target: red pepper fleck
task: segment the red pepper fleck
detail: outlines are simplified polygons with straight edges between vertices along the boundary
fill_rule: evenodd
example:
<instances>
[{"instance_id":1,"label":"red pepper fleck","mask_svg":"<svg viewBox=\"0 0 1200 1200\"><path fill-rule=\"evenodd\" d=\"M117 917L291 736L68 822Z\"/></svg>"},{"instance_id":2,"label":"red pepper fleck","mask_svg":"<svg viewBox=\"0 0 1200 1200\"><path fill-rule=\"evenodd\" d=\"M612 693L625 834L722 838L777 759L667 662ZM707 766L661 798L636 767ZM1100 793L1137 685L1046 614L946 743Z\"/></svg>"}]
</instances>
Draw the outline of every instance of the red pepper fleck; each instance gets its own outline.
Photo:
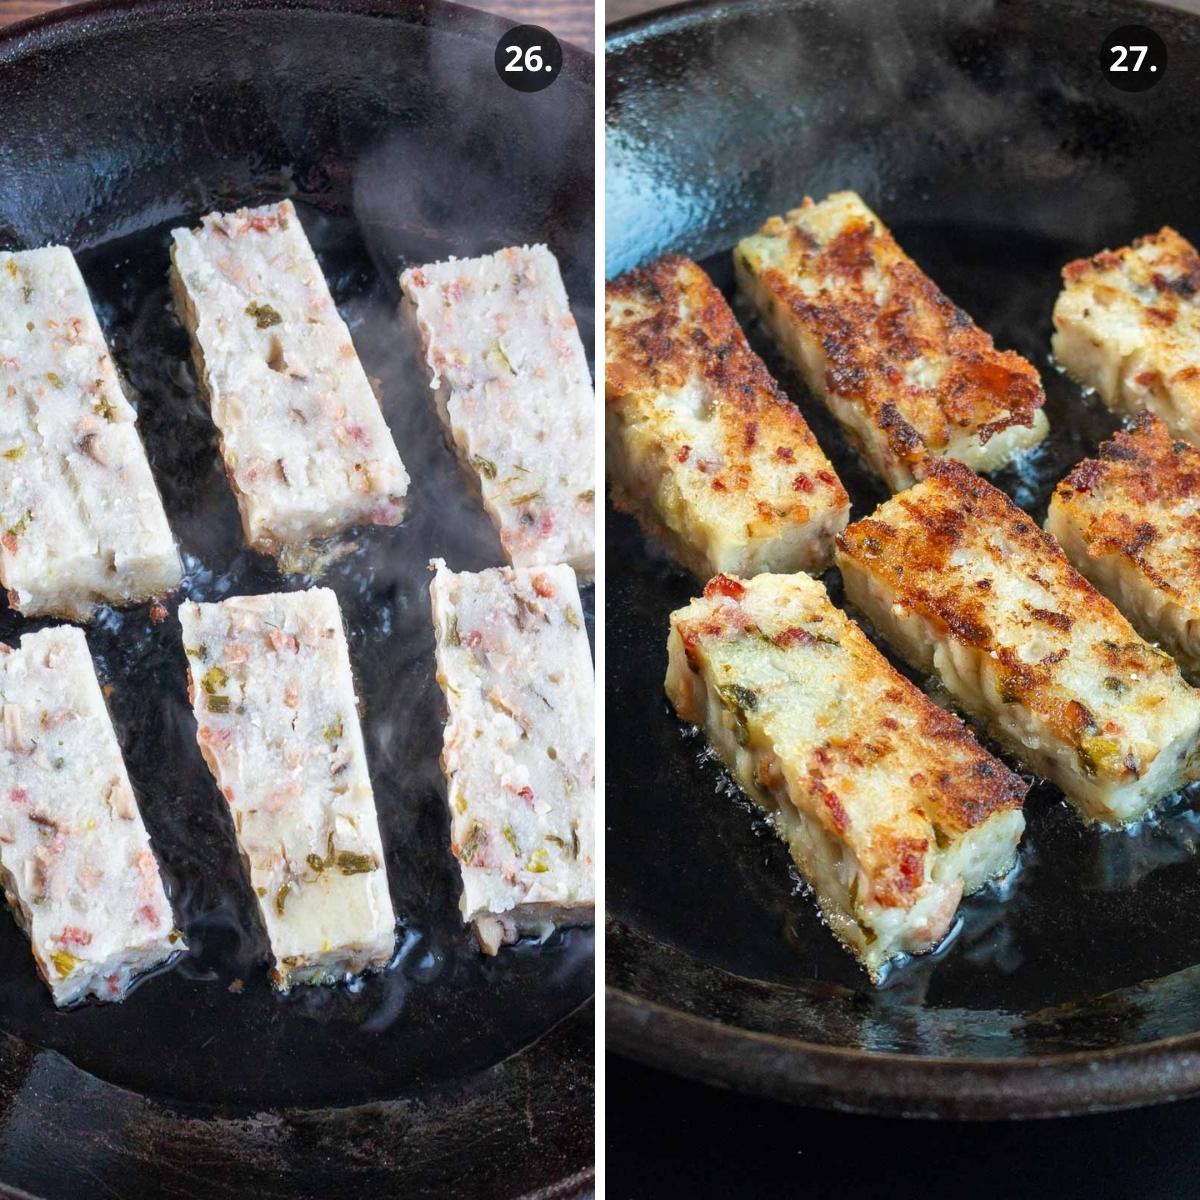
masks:
<instances>
[{"instance_id":1,"label":"red pepper fleck","mask_svg":"<svg viewBox=\"0 0 1200 1200\"><path fill-rule=\"evenodd\" d=\"M722 493L728 491L727 486L724 481L719 478L715 478L712 482L712 486L713 490Z\"/></svg>"},{"instance_id":2,"label":"red pepper fleck","mask_svg":"<svg viewBox=\"0 0 1200 1200\"><path fill-rule=\"evenodd\" d=\"M682 445L676 454L677 462L682 463L686 462L690 454L691 447L687 445Z\"/></svg>"},{"instance_id":3,"label":"red pepper fleck","mask_svg":"<svg viewBox=\"0 0 1200 1200\"><path fill-rule=\"evenodd\" d=\"M532 581L533 587L537 595L544 598L552 598L555 594L555 589L551 580L543 574L539 574L534 576Z\"/></svg>"},{"instance_id":4,"label":"red pepper fleck","mask_svg":"<svg viewBox=\"0 0 1200 1200\"><path fill-rule=\"evenodd\" d=\"M837 487L838 481L835 476L829 471L822 469L816 473L816 478L825 485L831 487Z\"/></svg>"},{"instance_id":5,"label":"red pepper fleck","mask_svg":"<svg viewBox=\"0 0 1200 1200\"><path fill-rule=\"evenodd\" d=\"M517 795L528 803L532 804L534 797L534 792L529 786L525 786L518 791Z\"/></svg>"},{"instance_id":6,"label":"red pepper fleck","mask_svg":"<svg viewBox=\"0 0 1200 1200\"><path fill-rule=\"evenodd\" d=\"M787 463L793 463L795 460L795 454L791 447L785 446L779 446L775 452L775 456L780 460Z\"/></svg>"},{"instance_id":7,"label":"red pepper fleck","mask_svg":"<svg viewBox=\"0 0 1200 1200\"><path fill-rule=\"evenodd\" d=\"M807 475L803 473L798 473L794 479L792 485L793 490L806 493L810 493L814 490L812 482Z\"/></svg>"},{"instance_id":8,"label":"red pepper fleck","mask_svg":"<svg viewBox=\"0 0 1200 1200\"><path fill-rule=\"evenodd\" d=\"M10 792L10 798L12 802L19 805L23 805L27 804L29 799L27 791L23 788L19 787L13 787Z\"/></svg>"}]
</instances>

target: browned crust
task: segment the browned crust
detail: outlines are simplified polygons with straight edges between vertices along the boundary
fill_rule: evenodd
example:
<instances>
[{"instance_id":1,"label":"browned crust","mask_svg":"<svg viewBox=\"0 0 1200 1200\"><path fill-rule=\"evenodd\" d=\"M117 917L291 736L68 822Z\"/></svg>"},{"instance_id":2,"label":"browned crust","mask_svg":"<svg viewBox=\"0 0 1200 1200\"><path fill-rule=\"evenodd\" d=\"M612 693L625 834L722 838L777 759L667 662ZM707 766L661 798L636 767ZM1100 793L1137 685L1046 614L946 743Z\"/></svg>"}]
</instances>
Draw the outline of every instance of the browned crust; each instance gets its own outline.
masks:
<instances>
[{"instance_id":1,"label":"browned crust","mask_svg":"<svg viewBox=\"0 0 1200 1200\"><path fill-rule=\"evenodd\" d=\"M1136 416L1131 429L1119 431L1099 448L1099 458L1082 460L1057 486L1054 497L1078 530L1091 556L1119 556L1131 562L1154 586L1181 603L1195 604L1200 586L1200 512L1186 511L1185 507L1200 497L1200 451L1173 437L1163 421L1150 413ZM1161 543L1170 537L1186 544L1173 547L1169 578L1155 563Z\"/></svg>"},{"instance_id":2,"label":"browned crust","mask_svg":"<svg viewBox=\"0 0 1200 1200\"><path fill-rule=\"evenodd\" d=\"M739 494L755 507L756 527L761 531L775 524L806 524L814 515L806 497L822 492L822 509L847 507L850 499L828 463L804 417L780 389L759 357L754 353L723 296L699 266L683 256L669 255L636 269L606 284L606 401L616 405L632 393L679 389L690 379L704 379L710 386L719 408L723 465L711 471L710 486L715 494ZM792 480L793 502L784 509L751 496L754 461L766 455L785 469L797 463ZM673 448L680 463L688 461L693 448L683 445ZM826 464L810 473L799 465L816 457ZM680 320L681 305L689 311L686 323Z\"/></svg>"},{"instance_id":3,"label":"browned crust","mask_svg":"<svg viewBox=\"0 0 1200 1200\"><path fill-rule=\"evenodd\" d=\"M1120 731L1110 722L1102 727L1084 705L1065 696L1058 678L1065 651L1052 652L1036 664L1022 661L1010 645L997 642L983 597L991 589L986 578L968 587L954 584L955 573L946 569L955 552L979 553L980 531L1002 532L1016 555L1034 566L1031 577L1051 589L1062 602L1055 612L1029 608L1012 618L1030 629L1038 623L1069 632L1073 613L1085 611L1101 615L1117 636L1091 647L1115 677L1175 674L1175 664L1143 642L1125 618L1070 563L1060 546L1004 493L958 462L944 459L931 464L925 481L888 502L874 515L848 526L837 538L840 550L884 583L894 603L921 615L939 634L994 658L1006 701L1022 703L1038 712L1058 735L1076 745L1084 737ZM904 522L891 523L887 510L895 506L903 510Z\"/></svg>"},{"instance_id":4,"label":"browned crust","mask_svg":"<svg viewBox=\"0 0 1200 1200\"><path fill-rule=\"evenodd\" d=\"M1114 251L1105 250L1094 255L1069 262L1062 268L1062 278L1068 286L1078 285L1092 275L1125 270L1144 279L1157 293L1156 301L1145 309L1151 320L1164 326L1173 324L1180 302L1193 302L1200 289L1200 255L1189 241L1169 226L1163 226L1157 233L1135 239L1130 245ZM1150 258L1138 252L1145 250L1154 251Z\"/></svg>"},{"instance_id":5,"label":"browned crust","mask_svg":"<svg viewBox=\"0 0 1200 1200\"><path fill-rule=\"evenodd\" d=\"M935 835L957 836L981 824L1000 811L1021 807L1029 785L981 747L959 718L939 707L883 657L853 621L830 605L843 651L854 655L855 664L872 696L882 693L890 712L913 715L917 732L938 747L925 767L907 779L918 799L911 803L911 811L934 827ZM901 723L891 715L846 737L828 741L808 758L807 785L822 801L821 822L840 836L848 830L848 818L838 796L839 781L861 769L867 761L878 764L897 752ZM828 649L801 625L765 632L740 604L746 587L734 577L719 575L705 587L705 598L724 597L734 602L717 605L702 617L676 622L689 663L697 668L696 651L705 639L764 637L793 654L804 651L818 656ZM883 829L873 832L870 856L878 872L891 875L893 887L875 890L882 903L898 904L921 884L928 844L918 845L909 831ZM826 669L814 659L813 671Z\"/></svg>"},{"instance_id":6,"label":"browned crust","mask_svg":"<svg viewBox=\"0 0 1200 1200\"><path fill-rule=\"evenodd\" d=\"M772 267L761 272L763 286L783 302L821 345L826 359L826 387L830 393L862 407L886 438L897 459L912 465L930 452L943 453L957 433L971 430L982 444L1011 426L1031 427L1046 398L1036 369L1016 352L996 350L992 338L946 296L903 251L884 225L855 217L824 245L795 223L787 222L790 258L787 272ZM940 383L931 389L905 383L906 366L926 357L948 363ZM877 270L889 280L890 299L882 308L863 282L866 271ZM824 281L814 299L792 281L798 276Z\"/></svg>"}]
</instances>

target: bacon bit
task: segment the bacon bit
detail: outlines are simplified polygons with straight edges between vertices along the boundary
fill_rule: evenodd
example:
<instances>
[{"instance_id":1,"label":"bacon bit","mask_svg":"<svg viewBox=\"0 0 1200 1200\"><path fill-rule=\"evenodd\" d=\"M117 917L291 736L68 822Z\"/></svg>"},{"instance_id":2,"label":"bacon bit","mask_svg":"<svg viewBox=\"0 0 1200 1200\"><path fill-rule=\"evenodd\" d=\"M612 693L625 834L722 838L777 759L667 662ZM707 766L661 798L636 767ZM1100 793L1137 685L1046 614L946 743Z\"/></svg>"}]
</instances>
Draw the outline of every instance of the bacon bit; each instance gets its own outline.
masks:
<instances>
[{"instance_id":1,"label":"bacon bit","mask_svg":"<svg viewBox=\"0 0 1200 1200\"><path fill-rule=\"evenodd\" d=\"M687 461L688 457L690 456L691 448L687 445L682 445L678 451L676 456L677 462L681 464Z\"/></svg>"},{"instance_id":2,"label":"bacon bit","mask_svg":"<svg viewBox=\"0 0 1200 1200\"><path fill-rule=\"evenodd\" d=\"M414 286L419 287L427 287L429 283L428 278L420 268L415 268L409 271L409 277Z\"/></svg>"},{"instance_id":3,"label":"bacon bit","mask_svg":"<svg viewBox=\"0 0 1200 1200\"><path fill-rule=\"evenodd\" d=\"M298 653L299 646L295 637L278 629L271 629L267 636L271 647L278 652L289 651L293 653Z\"/></svg>"},{"instance_id":4,"label":"bacon bit","mask_svg":"<svg viewBox=\"0 0 1200 1200\"><path fill-rule=\"evenodd\" d=\"M151 621L155 624L160 624L168 617L168 610L165 605L159 601L155 601L152 605L150 612Z\"/></svg>"},{"instance_id":5,"label":"bacon bit","mask_svg":"<svg viewBox=\"0 0 1200 1200\"><path fill-rule=\"evenodd\" d=\"M745 588L741 583L725 574L721 573L716 576L705 585L703 594L705 598L711 598L715 596L726 596L739 601L745 595Z\"/></svg>"},{"instance_id":6,"label":"bacon bit","mask_svg":"<svg viewBox=\"0 0 1200 1200\"><path fill-rule=\"evenodd\" d=\"M537 595L544 598L552 598L555 594L555 589L552 582L544 574L538 574L533 577L532 584Z\"/></svg>"},{"instance_id":7,"label":"bacon bit","mask_svg":"<svg viewBox=\"0 0 1200 1200\"><path fill-rule=\"evenodd\" d=\"M252 230L256 232L264 233L269 232L281 224L278 215L274 213L255 213L247 217L242 231Z\"/></svg>"},{"instance_id":8,"label":"bacon bit","mask_svg":"<svg viewBox=\"0 0 1200 1200\"><path fill-rule=\"evenodd\" d=\"M78 926L67 926L54 937L63 945L68 946L72 945L82 947L92 944L93 936L91 932Z\"/></svg>"},{"instance_id":9,"label":"bacon bit","mask_svg":"<svg viewBox=\"0 0 1200 1200\"><path fill-rule=\"evenodd\" d=\"M12 533L6 533L0 538L0 542L7 551L14 554L18 551L19 544L17 537Z\"/></svg>"},{"instance_id":10,"label":"bacon bit","mask_svg":"<svg viewBox=\"0 0 1200 1200\"><path fill-rule=\"evenodd\" d=\"M523 786L517 793L517 795L531 805L532 805L534 798L534 791L528 786Z\"/></svg>"},{"instance_id":11,"label":"bacon bit","mask_svg":"<svg viewBox=\"0 0 1200 1200\"><path fill-rule=\"evenodd\" d=\"M725 493L728 489L727 486L723 480L719 478L714 478L711 485L714 491Z\"/></svg>"},{"instance_id":12,"label":"bacon bit","mask_svg":"<svg viewBox=\"0 0 1200 1200\"><path fill-rule=\"evenodd\" d=\"M293 709L297 709L299 705L299 692L298 685L295 680L289 680L284 689L283 698L283 702L285 706Z\"/></svg>"},{"instance_id":13,"label":"bacon bit","mask_svg":"<svg viewBox=\"0 0 1200 1200\"><path fill-rule=\"evenodd\" d=\"M139 894L144 901L152 898L159 885L159 878L157 865L152 853L148 850L141 850L134 856L133 865L141 879Z\"/></svg>"},{"instance_id":14,"label":"bacon bit","mask_svg":"<svg viewBox=\"0 0 1200 1200\"><path fill-rule=\"evenodd\" d=\"M794 463L795 459L795 454L791 447L785 446L778 446L775 452L775 457L781 461L788 463Z\"/></svg>"},{"instance_id":15,"label":"bacon bit","mask_svg":"<svg viewBox=\"0 0 1200 1200\"><path fill-rule=\"evenodd\" d=\"M149 903L139 908L137 914L140 920L152 928L158 928L161 923L161 919L155 907Z\"/></svg>"},{"instance_id":16,"label":"bacon bit","mask_svg":"<svg viewBox=\"0 0 1200 1200\"><path fill-rule=\"evenodd\" d=\"M810 478L802 472L796 475L792 483L792 489L799 492L810 493L815 489Z\"/></svg>"},{"instance_id":17,"label":"bacon bit","mask_svg":"<svg viewBox=\"0 0 1200 1200\"><path fill-rule=\"evenodd\" d=\"M235 790L231 785L227 785L221 788L222 793L227 802L231 805L235 802Z\"/></svg>"},{"instance_id":18,"label":"bacon bit","mask_svg":"<svg viewBox=\"0 0 1200 1200\"><path fill-rule=\"evenodd\" d=\"M478 648L481 644L483 639L481 633L473 630L460 637L462 644L472 649Z\"/></svg>"},{"instance_id":19,"label":"bacon bit","mask_svg":"<svg viewBox=\"0 0 1200 1200\"><path fill-rule=\"evenodd\" d=\"M198 731L198 740L201 745L207 745L214 748L222 748L228 744L232 737L232 730L228 727L219 728L205 725L201 725Z\"/></svg>"},{"instance_id":20,"label":"bacon bit","mask_svg":"<svg viewBox=\"0 0 1200 1200\"><path fill-rule=\"evenodd\" d=\"M105 977L105 983L110 995L116 996L119 992L120 988L120 984L119 975L114 974L109 976Z\"/></svg>"},{"instance_id":21,"label":"bacon bit","mask_svg":"<svg viewBox=\"0 0 1200 1200\"><path fill-rule=\"evenodd\" d=\"M845 833L849 825L849 818L838 796L830 790L822 788L822 799L825 806L830 815L836 830L840 833Z\"/></svg>"},{"instance_id":22,"label":"bacon bit","mask_svg":"<svg viewBox=\"0 0 1200 1200\"><path fill-rule=\"evenodd\" d=\"M10 800L15 804L23 806L28 804L29 798L27 791L23 788L19 787L15 787L10 790Z\"/></svg>"},{"instance_id":23,"label":"bacon bit","mask_svg":"<svg viewBox=\"0 0 1200 1200\"><path fill-rule=\"evenodd\" d=\"M811 632L801 627L790 627L771 638L775 645L784 648L792 645L807 646L815 644L816 638Z\"/></svg>"}]
</instances>

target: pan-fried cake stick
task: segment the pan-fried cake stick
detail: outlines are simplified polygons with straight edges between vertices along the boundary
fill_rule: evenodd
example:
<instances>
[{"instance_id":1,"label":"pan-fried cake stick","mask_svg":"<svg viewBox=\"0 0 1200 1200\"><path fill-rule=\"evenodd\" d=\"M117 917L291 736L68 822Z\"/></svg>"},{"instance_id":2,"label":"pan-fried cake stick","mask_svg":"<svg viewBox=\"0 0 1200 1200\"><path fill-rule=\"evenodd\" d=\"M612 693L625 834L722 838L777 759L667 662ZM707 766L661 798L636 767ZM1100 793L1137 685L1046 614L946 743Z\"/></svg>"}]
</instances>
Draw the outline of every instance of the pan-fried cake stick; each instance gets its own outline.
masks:
<instances>
[{"instance_id":1,"label":"pan-fried cake stick","mask_svg":"<svg viewBox=\"0 0 1200 1200\"><path fill-rule=\"evenodd\" d=\"M1045 437L1044 394L1036 369L1016 352L996 350L990 337L944 295L897 244L885 226L854 192L841 192L769 220L759 232L740 241L733 255L738 281L781 348L838 421L874 471L895 491L922 477L931 461L950 457L981 471L996 470Z\"/></svg>"}]
</instances>

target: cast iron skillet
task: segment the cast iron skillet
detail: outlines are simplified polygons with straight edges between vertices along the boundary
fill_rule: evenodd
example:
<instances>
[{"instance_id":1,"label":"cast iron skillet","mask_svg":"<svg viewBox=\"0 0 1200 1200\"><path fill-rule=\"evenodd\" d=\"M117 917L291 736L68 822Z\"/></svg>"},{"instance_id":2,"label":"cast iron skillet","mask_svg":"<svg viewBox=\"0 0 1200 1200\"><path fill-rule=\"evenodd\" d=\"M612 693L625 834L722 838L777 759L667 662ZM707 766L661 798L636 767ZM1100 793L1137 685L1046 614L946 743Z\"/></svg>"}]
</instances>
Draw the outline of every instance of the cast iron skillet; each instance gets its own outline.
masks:
<instances>
[{"instance_id":1,"label":"cast iron skillet","mask_svg":"<svg viewBox=\"0 0 1200 1200\"><path fill-rule=\"evenodd\" d=\"M623 750L608 760L608 1045L683 1074L775 1097L883 1112L995 1117L1076 1112L1165 1099L1200 1092L1200 868L1194 796L1175 797L1159 818L1126 835L1084 830L1050 786L1032 789L1020 869L1005 887L967 901L956 937L939 953L899 968L876 991L826 931L789 873L786 851L669 713L662 695L667 614L698 589L625 519L609 519L607 743ZM860 191L936 281L998 339L1042 368L1053 434L1042 451L996 480L1041 520L1052 485L1116 426L1114 419L1049 364L1049 317L1064 262L1169 223L1197 238L1196 192L1200 189L1200 22L1163 8L1101 0L1073 3L1043 0L749 0L680 8L615 29L607 45L607 269L610 276L668 250L692 254L730 291L729 247L771 214L842 187ZM1168 44L1169 66L1159 85L1141 95L1118 92L1102 77L1100 48L1108 33L1129 22L1153 26ZM807 416L850 490L856 516L867 515L883 495L847 452L844 440L742 309L752 341Z\"/></svg>"},{"instance_id":2,"label":"cast iron skillet","mask_svg":"<svg viewBox=\"0 0 1200 1200\"><path fill-rule=\"evenodd\" d=\"M443 442L420 358L396 314L396 272L403 264L546 240L562 262L586 345L591 343L593 248L592 59L567 47L561 78L543 93L523 96L500 83L492 59L506 22L465 8L374 0L202 1L89 6L0 35L0 247L65 242L75 248L120 365L135 391L142 434L187 566L186 593L198 599L304 585L246 549L166 286L168 229L211 209L293 195L412 475L410 515L399 529L367 531L322 579L338 592L347 624L400 933L397 963L359 986L273 994L264 971L265 942L236 855L227 811L196 752L173 602L164 621L147 607L105 615L87 632L130 769L192 952L163 976L144 981L124 1004L55 1013L12 920L0 913L0 1182L43 1197L75 1197L94 1187L124 1196L512 1196L585 1190L592 1157L592 934L573 929L484 960L461 925L438 756L443 711L433 673L426 562L434 553L467 570L502 562L497 537ZM32 624L2 611L0 638L9 642Z\"/></svg>"}]
</instances>

